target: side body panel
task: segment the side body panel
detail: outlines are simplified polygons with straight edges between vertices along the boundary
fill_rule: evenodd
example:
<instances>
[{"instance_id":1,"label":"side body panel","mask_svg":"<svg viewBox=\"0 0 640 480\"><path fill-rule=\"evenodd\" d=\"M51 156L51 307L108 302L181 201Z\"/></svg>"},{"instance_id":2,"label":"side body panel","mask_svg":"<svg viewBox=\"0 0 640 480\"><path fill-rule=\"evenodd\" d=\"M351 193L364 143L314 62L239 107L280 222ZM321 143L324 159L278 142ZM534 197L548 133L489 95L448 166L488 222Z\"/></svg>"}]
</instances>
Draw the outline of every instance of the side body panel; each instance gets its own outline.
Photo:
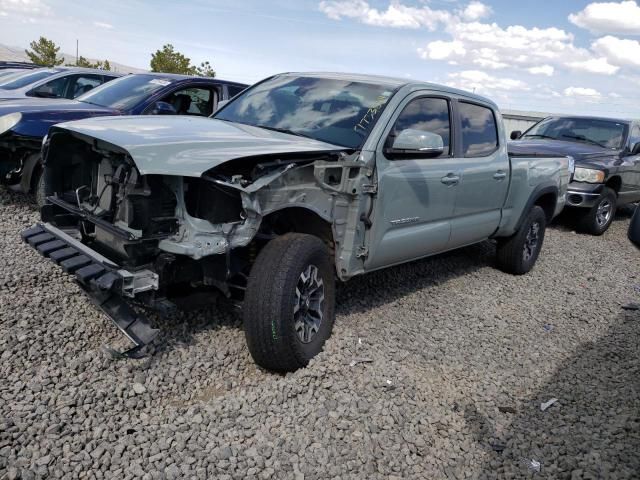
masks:
<instances>
[{"instance_id":1,"label":"side body panel","mask_svg":"<svg viewBox=\"0 0 640 480\"><path fill-rule=\"evenodd\" d=\"M499 225L502 214L502 210L507 194L509 184L510 166L506 146L505 135L501 117L498 111L494 110L495 119L499 144L494 152L487 156L463 158L460 154L459 167L461 174L461 182L456 188L457 192L456 201L452 222L451 247L462 246L484 240L494 233Z\"/></svg>"},{"instance_id":2,"label":"side body panel","mask_svg":"<svg viewBox=\"0 0 640 480\"><path fill-rule=\"evenodd\" d=\"M377 193L374 203L371 218L372 226L368 234L367 242L370 252L365 262L365 270L371 270L440 252L446 249L449 243L451 232L451 221L455 205L457 183L444 183L446 178L459 178L459 159L455 158L455 132L453 112L450 107L450 117L452 130L451 153L437 158L414 158L390 159L385 156L384 149L386 139L403 109L412 101L426 97L444 98L440 93L425 90L414 92L404 97L395 110L378 140L376 155Z\"/></svg>"},{"instance_id":3,"label":"side body panel","mask_svg":"<svg viewBox=\"0 0 640 480\"><path fill-rule=\"evenodd\" d=\"M503 213L499 228L493 237L504 237L514 235L525 215L540 196L547 194L553 194L556 199L554 216L558 215L565 205L569 180L568 161L566 157L538 157L510 156L511 168L511 178L508 195L503 208Z\"/></svg>"}]
</instances>

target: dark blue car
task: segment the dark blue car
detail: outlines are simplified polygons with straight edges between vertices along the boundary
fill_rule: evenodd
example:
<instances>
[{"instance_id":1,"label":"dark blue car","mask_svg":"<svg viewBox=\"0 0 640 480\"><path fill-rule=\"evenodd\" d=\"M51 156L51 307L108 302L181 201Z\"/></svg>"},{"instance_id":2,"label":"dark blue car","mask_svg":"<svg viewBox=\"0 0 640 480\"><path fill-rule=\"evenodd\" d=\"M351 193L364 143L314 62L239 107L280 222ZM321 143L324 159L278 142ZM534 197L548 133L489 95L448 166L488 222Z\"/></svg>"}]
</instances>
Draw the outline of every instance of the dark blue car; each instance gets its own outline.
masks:
<instances>
[{"instance_id":1,"label":"dark blue car","mask_svg":"<svg viewBox=\"0 0 640 480\"><path fill-rule=\"evenodd\" d=\"M245 89L246 85L212 78L150 73L125 76L103 85L74 100L26 99L0 102L0 183L7 185L13 190L26 192L37 191L42 169L40 159L41 145L51 126L63 122L99 116L160 114L165 115L181 115L210 116L217 108L218 102L229 99Z\"/></svg>"}]
</instances>

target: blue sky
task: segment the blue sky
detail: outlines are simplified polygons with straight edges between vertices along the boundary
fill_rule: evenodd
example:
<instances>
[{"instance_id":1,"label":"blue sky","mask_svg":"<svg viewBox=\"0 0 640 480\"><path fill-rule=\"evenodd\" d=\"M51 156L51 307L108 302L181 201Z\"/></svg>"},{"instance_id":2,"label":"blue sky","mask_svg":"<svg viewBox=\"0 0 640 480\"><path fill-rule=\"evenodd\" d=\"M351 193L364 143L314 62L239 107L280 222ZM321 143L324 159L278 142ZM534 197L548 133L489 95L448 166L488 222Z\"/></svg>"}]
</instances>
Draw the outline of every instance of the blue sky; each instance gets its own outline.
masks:
<instances>
[{"instance_id":1,"label":"blue sky","mask_svg":"<svg viewBox=\"0 0 640 480\"><path fill-rule=\"evenodd\" d=\"M210 60L221 78L251 83L279 71L348 71L398 76L452 85L490 96L504 108L640 117L640 5L634 0L603 2L565 0L560 2L487 0L238 0L230 1L200 0L168 1L116 0L90 3L61 0L0 0L0 44L23 47L41 34L53 40L66 52L75 53L75 39L79 39L81 56L108 59L140 68L148 68L151 53L169 42L196 62Z\"/></svg>"}]
</instances>

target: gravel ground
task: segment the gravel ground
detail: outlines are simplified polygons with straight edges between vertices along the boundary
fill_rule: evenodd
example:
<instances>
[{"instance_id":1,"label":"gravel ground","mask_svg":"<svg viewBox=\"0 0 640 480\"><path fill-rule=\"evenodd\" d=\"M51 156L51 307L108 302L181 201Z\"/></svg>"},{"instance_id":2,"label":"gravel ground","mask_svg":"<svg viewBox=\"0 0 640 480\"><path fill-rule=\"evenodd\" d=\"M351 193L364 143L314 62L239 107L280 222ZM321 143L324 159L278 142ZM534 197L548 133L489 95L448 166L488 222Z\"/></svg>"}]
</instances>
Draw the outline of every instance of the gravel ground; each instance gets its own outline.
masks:
<instances>
[{"instance_id":1,"label":"gravel ground","mask_svg":"<svg viewBox=\"0 0 640 480\"><path fill-rule=\"evenodd\" d=\"M550 228L539 263L530 275L515 278L493 270L493 248L489 243L352 280L340 288L336 328L323 353L306 369L283 376L262 371L253 364L246 347L238 313L226 306L157 320L164 332L154 356L140 360L116 361L103 354L102 345L120 343L122 338L65 274L19 242L18 231L38 220L34 205L25 197L0 191L0 478L217 478L221 479L408 478L637 478L640 474L640 311L624 311L621 306L640 298L633 286L640 284L640 255L625 238L629 215L619 215L610 231L601 238L577 235L564 226ZM539 404L553 398L559 400L543 413ZM531 460L540 463L540 473L533 472ZM349 366L358 357L372 361Z\"/></svg>"}]
</instances>

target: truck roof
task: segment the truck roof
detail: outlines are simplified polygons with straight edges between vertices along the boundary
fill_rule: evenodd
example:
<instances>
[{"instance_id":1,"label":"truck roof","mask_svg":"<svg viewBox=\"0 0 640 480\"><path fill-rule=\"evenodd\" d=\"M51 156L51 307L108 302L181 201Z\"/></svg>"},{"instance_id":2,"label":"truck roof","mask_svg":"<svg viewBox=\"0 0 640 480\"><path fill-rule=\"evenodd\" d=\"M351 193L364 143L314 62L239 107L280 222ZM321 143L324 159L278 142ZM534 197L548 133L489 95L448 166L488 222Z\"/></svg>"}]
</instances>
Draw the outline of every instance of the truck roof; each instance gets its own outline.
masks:
<instances>
[{"instance_id":1,"label":"truck roof","mask_svg":"<svg viewBox=\"0 0 640 480\"><path fill-rule=\"evenodd\" d=\"M441 92L464 96L470 99L489 104L498 109L497 105L489 98L466 91L444 85L416 80L411 79L376 75L338 72L287 72L279 75L292 75L343 80L387 85L391 88L398 88L406 86L441 91Z\"/></svg>"}]
</instances>

